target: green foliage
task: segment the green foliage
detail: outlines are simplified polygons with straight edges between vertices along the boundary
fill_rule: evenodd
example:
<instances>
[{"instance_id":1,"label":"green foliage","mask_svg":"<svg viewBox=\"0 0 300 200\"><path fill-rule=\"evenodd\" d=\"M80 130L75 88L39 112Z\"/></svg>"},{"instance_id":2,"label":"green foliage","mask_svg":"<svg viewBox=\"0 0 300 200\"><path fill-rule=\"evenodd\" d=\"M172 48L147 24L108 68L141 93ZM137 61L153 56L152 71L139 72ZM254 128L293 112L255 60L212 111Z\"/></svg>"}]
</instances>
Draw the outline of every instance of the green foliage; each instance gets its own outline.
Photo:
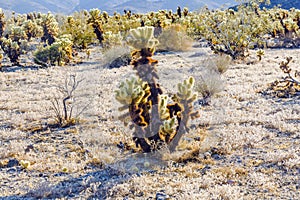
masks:
<instances>
[{"instance_id":1,"label":"green foliage","mask_svg":"<svg viewBox=\"0 0 300 200\"><path fill-rule=\"evenodd\" d=\"M52 65L56 65L56 64L60 66L64 65L70 62L72 58L72 46L73 44L70 38L72 36L68 35L63 35L58 38L56 42L49 46L47 46L38 50L34 53L34 61L38 64L43 65L41 66L47 67Z\"/></svg>"},{"instance_id":2,"label":"green foliage","mask_svg":"<svg viewBox=\"0 0 300 200\"><path fill-rule=\"evenodd\" d=\"M96 38L95 34L91 25L87 23L88 19L87 13L84 11L80 12L75 12L72 16L68 16L65 20L65 21L62 27L62 34L70 34L72 39L72 41L75 47L81 49L86 49L89 44L93 43L94 39Z\"/></svg>"},{"instance_id":3,"label":"green foliage","mask_svg":"<svg viewBox=\"0 0 300 200\"><path fill-rule=\"evenodd\" d=\"M189 119L198 117L198 112L193 112L193 102L197 99L197 94L193 90L195 79L191 77L178 85L178 93L172 99L165 95L157 82L158 76L157 71L155 67L158 61L151 58L158 43L154 36L154 27L146 27L148 26L130 30L128 45L133 48L132 56L133 60L132 63L136 72L137 76L127 79L120 84L119 88L116 92L116 100L122 104L118 111L128 111L119 117L126 125L130 123L130 127L135 129L133 135L133 139L137 147L141 148L143 152L155 151L165 145L169 147L170 151L174 151L184 133L188 132L187 128Z\"/></svg>"}]
</instances>

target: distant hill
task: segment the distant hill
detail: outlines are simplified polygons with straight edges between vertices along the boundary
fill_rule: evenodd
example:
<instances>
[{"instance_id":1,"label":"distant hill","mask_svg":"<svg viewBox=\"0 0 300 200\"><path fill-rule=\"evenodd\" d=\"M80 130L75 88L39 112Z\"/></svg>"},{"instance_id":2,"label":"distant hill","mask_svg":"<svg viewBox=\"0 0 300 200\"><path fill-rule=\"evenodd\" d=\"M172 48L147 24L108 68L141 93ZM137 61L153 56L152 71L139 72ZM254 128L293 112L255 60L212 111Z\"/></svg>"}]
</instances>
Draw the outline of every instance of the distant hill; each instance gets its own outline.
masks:
<instances>
[{"instance_id":1,"label":"distant hill","mask_svg":"<svg viewBox=\"0 0 300 200\"><path fill-rule=\"evenodd\" d=\"M289 9L293 7L294 8L300 9L300 1L298 0L293 0L295 1L289 0L271 0L271 5L262 5L265 6L267 8L271 8L279 4L281 5L281 8L285 9Z\"/></svg>"},{"instance_id":2,"label":"distant hill","mask_svg":"<svg viewBox=\"0 0 300 200\"><path fill-rule=\"evenodd\" d=\"M235 0L190 0L189 1L183 0L121 0L55 0L0 0L0 7L5 10L14 11L18 13L26 13L36 11L45 13L49 11L55 13L60 13L69 14L75 11L86 9L98 8L103 11L105 10L111 14L115 11L122 13L124 9L131 10L134 12L141 12L141 13L163 9L171 9L175 11L178 6L187 7L191 10L199 9L205 5L212 9L224 6L226 7L231 6L236 4Z\"/></svg>"},{"instance_id":3,"label":"distant hill","mask_svg":"<svg viewBox=\"0 0 300 200\"><path fill-rule=\"evenodd\" d=\"M108 2L106 1L82 0L80 0L79 4L76 8L76 10L86 9L90 9L96 7L100 9L100 10L104 10L110 13L116 11L121 13L124 9L129 10L133 12L138 12L143 13L151 11L156 11L161 9L166 10L172 10L176 12L177 6L183 7L187 7L191 10L195 10L200 8L204 6L208 6L211 9L222 7L222 6L227 7L232 6L236 4L235 0L191 0L188 1L184 0L143 0L145 1L137 0L127 0L119 1L113 0Z\"/></svg>"},{"instance_id":4,"label":"distant hill","mask_svg":"<svg viewBox=\"0 0 300 200\"><path fill-rule=\"evenodd\" d=\"M143 13L151 11L156 11L160 9L176 11L177 6L183 7L187 7L191 10L195 10L200 8L206 6L210 9L214 9L222 7L227 8L235 5L238 3L234 0L167 0L100 0L0 0L0 7L6 10L10 11L14 11L18 13L26 13L35 11L40 12L46 13L49 11L53 13L57 13L70 14L75 11L86 9L98 8L103 11L105 10L111 14L115 11L122 13L124 9L129 10L136 12ZM271 0L272 5L266 7L273 7L274 5L281 4L283 8L288 9L294 7L300 9L300 0Z\"/></svg>"},{"instance_id":5,"label":"distant hill","mask_svg":"<svg viewBox=\"0 0 300 200\"><path fill-rule=\"evenodd\" d=\"M8 0L0 0L0 8L1 8L8 11L14 11L18 13L27 13L35 11L38 12L46 13L50 11L54 13L71 13L79 3L79 0Z\"/></svg>"}]
</instances>

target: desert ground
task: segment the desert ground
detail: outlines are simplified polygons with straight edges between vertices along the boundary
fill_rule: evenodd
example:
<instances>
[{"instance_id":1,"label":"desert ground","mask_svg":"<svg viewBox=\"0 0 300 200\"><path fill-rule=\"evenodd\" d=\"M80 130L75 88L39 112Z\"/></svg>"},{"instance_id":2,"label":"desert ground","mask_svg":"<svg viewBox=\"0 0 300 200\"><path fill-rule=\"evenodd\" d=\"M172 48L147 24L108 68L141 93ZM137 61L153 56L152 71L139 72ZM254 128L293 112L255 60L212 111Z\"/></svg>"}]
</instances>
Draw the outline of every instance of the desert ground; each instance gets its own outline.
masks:
<instances>
[{"instance_id":1,"label":"desert ground","mask_svg":"<svg viewBox=\"0 0 300 200\"><path fill-rule=\"evenodd\" d=\"M289 56L293 56L292 69L300 68L300 49L266 49L262 61L257 61L254 51L250 51L250 57L242 61L233 61L217 82L222 89L212 97L209 105L195 104L195 109L199 109L201 117L190 122L191 130L184 137L176 152L171 153L164 149L148 154L127 150L123 144L130 144L132 131L118 119L120 104L113 98L121 80L135 73L130 65L117 68L110 68L103 66L103 57L99 48L93 48L89 59L83 54L82 64L44 68L26 67L8 67L0 73L0 199L187 199L299 199L300 193L300 95L287 98L279 98L266 91L270 83L282 78L284 74L279 68L279 63ZM176 93L176 84L191 76L197 77L205 72L210 58L214 60L215 56L208 47L194 46L191 50L184 52L161 52L153 55L159 62L157 66L160 84L166 94ZM68 127L51 126L55 118L52 103L54 99L62 99L59 87L65 86L65 81L70 76L76 76L77 80L82 80L76 90L76 100L72 102L74 106L74 116L78 115L78 123ZM30 55L24 59L30 65Z\"/></svg>"}]
</instances>

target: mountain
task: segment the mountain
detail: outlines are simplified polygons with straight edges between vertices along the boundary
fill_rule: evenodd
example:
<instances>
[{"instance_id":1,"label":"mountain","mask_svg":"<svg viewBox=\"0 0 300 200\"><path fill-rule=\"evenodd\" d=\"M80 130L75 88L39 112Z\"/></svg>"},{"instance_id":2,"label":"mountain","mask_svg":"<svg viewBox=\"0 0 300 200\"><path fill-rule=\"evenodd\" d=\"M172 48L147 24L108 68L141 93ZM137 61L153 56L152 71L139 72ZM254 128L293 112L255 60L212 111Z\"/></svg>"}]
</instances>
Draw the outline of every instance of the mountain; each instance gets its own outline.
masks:
<instances>
[{"instance_id":1,"label":"mountain","mask_svg":"<svg viewBox=\"0 0 300 200\"><path fill-rule=\"evenodd\" d=\"M160 9L176 11L177 6L183 7L187 7L191 10L196 10L206 5L210 9L221 8L226 8L237 4L236 0L188 0L190 1L182 0L115 0L48 0L9 0L11 1L4 0L0 0L0 7L6 10L10 11L14 11L18 13L26 13L36 11L45 13L49 11L53 13L57 13L70 14L75 11L86 9L98 8L103 11L106 11L111 14L115 11L122 13L124 9L133 11L134 12L143 13L151 11L156 11ZM300 9L300 1L290 0L271 0L272 5L266 7L273 7L274 5L281 4L283 8L288 9L294 7Z\"/></svg>"},{"instance_id":2,"label":"mountain","mask_svg":"<svg viewBox=\"0 0 300 200\"><path fill-rule=\"evenodd\" d=\"M177 6L183 7L187 7L191 10L195 10L200 8L204 6L208 6L211 9L222 7L222 6L227 7L232 6L236 4L236 0L213 0L215 1L207 0L188 0L190 1L182 0L143 0L145 1L137 0L110 1L109 4L106 0L104 3L98 3L103 1L99 1L95 2L94 0L80 0L79 4L76 8L76 10L86 9L90 9L96 7L100 9L100 10L104 10L110 13L116 11L121 13L124 9L129 10L133 12L138 12L143 13L162 9L167 10L172 10L176 12Z\"/></svg>"},{"instance_id":3,"label":"mountain","mask_svg":"<svg viewBox=\"0 0 300 200\"><path fill-rule=\"evenodd\" d=\"M0 8L10 11L14 11L18 13L27 13L35 11L38 12L46 13L50 11L54 13L69 13L74 10L77 5L79 4L79 0L9 0L11 1L4 0L0 0Z\"/></svg>"},{"instance_id":4,"label":"mountain","mask_svg":"<svg viewBox=\"0 0 300 200\"><path fill-rule=\"evenodd\" d=\"M275 5L279 5L280 3L281 7L281 8L286 9L295 8L300 9L300 1L298 0L293 1L291 0L271 0L271 5L262 5L265 6L267 8L271 8L275 6Z\"/></svg>"},{"instance_id":5,"label":"mountain","mask_svg":"<svg viewBox=\"0 0 300 200\"><path fill-rule=\"evenodd\" d=\"M100 10L109 12L111 14L115 11L122 13L124 9L131 10L134 12L141 12L141 13L158 10L160 9L164 9L176 11L177 6L187 7L191 10L198 9L206 5L212 9L224 6L227 7L236 4L235 0L217 0L213 1L209 0L192 0L188 1L182 0L122 0L97 0L99 1L91 0L9 0L11 1L4 0L0 0L0 7L5 10L14 11L18 13L26 13L36 11L45 13L49 11L55 13L60 13L69 14L75 11L86 9L99 8Z\"/></svg>"}]
</instances>

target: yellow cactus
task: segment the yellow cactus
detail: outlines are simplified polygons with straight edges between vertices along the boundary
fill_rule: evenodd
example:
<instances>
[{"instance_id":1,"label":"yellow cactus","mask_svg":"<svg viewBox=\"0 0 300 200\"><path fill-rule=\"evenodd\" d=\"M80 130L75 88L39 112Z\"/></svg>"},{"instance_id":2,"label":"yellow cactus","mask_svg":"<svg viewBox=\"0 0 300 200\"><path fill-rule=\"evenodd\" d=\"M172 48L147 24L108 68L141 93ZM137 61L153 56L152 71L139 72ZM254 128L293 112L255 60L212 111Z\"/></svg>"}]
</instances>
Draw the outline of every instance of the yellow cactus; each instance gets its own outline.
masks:
<instances>
[{"instance_id":1,"label":"yellow cactus","mask_svg":"<svg viewBox=\"0 0 300 200\"><path fill-rule=\"evenodd\" d=\"M129 105L131 104L133 100L140 101L144 95L145 93L145 91L143 89L143 84L142 80L133 76L130 78L120 83L119 90L115 91L116 93L116 100L125 105Z\"/></svg>"},{"instance_id":2,"label":"yellow cactus","mask_svg":"<svg viewBox=\"0 0 300 200\"><path fill-rule=\"evenodd\" d=\"M168 120L163 121L163 125L161 125L159 135L160 139L161 139L166 142L168 143L173 138L176 133L176 126L177 126L175 122L176 122L176 117L174 117Z\"/></svg>"},{"instance_id":3,"label":"yellow cactus","mask_svg":"<svg viewBox=\"0 0 300 200\"><path fill-rule=\"evenodd\" d=\"M177 94L180 99L191 99L189 98L195 99L197 98L197 94L192 92L193 86L194 88L195 79L192 77L187 78L189 79L184 80L184 82L183 83L179 83L178 86L178 92Z\"/></svg>"},{"instance_id":4,"label":"yellow cactus","mask_svg":"<svg viewBox=\"0 0 300 200\"><path fill-rule=\"evenodd\" d=\"M137 50L142 50L140 49L148 48L152 49L156 47L158 44L158 40L154 38L154 27L148 26L144 26L146 27L139 27L135 29L131 29L129 33L129 37L127 39L127 44L133 48Z\"/></svg>"},{"instance_id":5,"label":"yellow cactus","mask_svg":"<svg viewBox=\"0 0 300 200\"><path fill-rule=\"evenodd\" d=\"M168 102L168 98L170 98L166 95L160 95L159 98L159 110L160 118L163 120L168 119L170 116L167 106Z\"/></svg>"}]
</instances>

